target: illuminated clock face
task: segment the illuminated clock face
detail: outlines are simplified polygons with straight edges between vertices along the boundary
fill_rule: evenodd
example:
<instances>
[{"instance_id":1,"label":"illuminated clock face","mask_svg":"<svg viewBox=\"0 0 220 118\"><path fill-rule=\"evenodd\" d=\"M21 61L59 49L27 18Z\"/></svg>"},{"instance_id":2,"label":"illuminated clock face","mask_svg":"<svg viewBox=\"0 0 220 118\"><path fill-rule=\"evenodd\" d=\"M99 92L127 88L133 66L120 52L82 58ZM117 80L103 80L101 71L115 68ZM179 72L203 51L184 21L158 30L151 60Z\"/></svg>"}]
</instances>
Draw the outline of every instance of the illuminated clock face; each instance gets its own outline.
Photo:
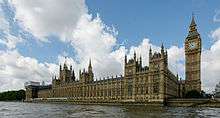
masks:
<instances>
[{"instance_id":1,"label":"illuminated clock face","mask_svg":"<svg viewBox=\"0 0 220 118\"><path fill-rule=\"evenodd\" d=\"M194 49L196 47L196 43L195 42L191 42L189 45L189 46L190 49Z\"/></svg>"}]
</instances>

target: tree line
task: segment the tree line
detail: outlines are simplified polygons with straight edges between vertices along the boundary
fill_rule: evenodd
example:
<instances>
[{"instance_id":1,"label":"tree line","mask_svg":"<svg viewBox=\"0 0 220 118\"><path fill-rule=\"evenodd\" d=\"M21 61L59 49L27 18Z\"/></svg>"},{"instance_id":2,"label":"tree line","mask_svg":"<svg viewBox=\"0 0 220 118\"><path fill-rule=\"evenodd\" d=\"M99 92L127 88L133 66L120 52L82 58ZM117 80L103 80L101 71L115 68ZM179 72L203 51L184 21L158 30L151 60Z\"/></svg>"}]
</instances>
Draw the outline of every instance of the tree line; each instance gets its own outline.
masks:
<instances>
[{"instance_id":1,"label":"tree line","mask_svg":"<svg viewBox=\"0 0 220 118\"><path fill-rule=\"evenodd\" d=\"M0 94L0 101L20 101L25 99L25 90L20 90L16 91L12 91L2 92Z\"/></svg>"}]
</instances>

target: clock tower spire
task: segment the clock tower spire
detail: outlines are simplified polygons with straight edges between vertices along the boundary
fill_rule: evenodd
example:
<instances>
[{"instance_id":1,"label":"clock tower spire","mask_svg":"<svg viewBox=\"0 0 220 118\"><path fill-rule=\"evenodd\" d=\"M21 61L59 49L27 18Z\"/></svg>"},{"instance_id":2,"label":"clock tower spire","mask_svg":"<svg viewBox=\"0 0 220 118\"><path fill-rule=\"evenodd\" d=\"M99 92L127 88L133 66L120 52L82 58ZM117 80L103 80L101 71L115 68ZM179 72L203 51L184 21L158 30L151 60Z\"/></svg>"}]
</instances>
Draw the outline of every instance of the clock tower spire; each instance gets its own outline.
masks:
<instances>
[{"instance_id":1,"label":"clock tower spire","mask_svg":"<svg viewBox=\"0 0 220 118\"><path fill-rule=\"evenodd\" d=\"M194 15L192 15L192 19L190 24L189 29L188 35L185 40L185 76L186 77L185 82L186 82L185 85L186 93L190 91L195 90L199 92L201 92L201 41L200 34L198 33L195 21Z\"/></svg>"}]
</instances>

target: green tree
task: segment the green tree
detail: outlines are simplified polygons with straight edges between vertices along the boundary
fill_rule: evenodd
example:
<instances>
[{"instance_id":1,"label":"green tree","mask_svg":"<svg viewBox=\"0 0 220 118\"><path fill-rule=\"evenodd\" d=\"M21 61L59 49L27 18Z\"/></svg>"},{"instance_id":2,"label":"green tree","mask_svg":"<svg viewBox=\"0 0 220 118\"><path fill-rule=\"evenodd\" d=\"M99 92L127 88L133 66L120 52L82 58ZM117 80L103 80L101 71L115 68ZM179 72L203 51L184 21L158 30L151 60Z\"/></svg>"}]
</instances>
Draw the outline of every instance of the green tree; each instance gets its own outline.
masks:
<instances>
[{"instance_id":1,"label":"green tree","mask_svg":"<svg viewBox=\"0 0 220 118\"><path fill-rule=\"evenodd\" d=\"M23 90L19 90L17 91L9 91L0 93L0 101L13 101L11 100L16 101L14 100L18 101L26 99L25 98L25 91Z\"/></svg>"}]
</instances>

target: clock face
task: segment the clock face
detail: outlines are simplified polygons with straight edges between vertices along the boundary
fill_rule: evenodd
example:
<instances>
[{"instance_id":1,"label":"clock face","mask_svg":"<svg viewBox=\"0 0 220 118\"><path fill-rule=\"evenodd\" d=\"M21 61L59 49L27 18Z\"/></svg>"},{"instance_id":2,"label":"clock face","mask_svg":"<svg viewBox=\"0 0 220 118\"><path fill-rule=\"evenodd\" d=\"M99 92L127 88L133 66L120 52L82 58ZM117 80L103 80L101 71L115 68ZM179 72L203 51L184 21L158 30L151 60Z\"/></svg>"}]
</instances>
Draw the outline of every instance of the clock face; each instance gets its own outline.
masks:
<instances>
[{"instance_id":1,"label":"clock face","mask_svg":"<svg viewBox=\"0 0 220 118\"><path fill-rule=\"evenodd\" d=\"M192 49L196 48L196 43L195 42L191 42L190 44L189 42L189 48Z\"/></svg>"}]
</instances>

